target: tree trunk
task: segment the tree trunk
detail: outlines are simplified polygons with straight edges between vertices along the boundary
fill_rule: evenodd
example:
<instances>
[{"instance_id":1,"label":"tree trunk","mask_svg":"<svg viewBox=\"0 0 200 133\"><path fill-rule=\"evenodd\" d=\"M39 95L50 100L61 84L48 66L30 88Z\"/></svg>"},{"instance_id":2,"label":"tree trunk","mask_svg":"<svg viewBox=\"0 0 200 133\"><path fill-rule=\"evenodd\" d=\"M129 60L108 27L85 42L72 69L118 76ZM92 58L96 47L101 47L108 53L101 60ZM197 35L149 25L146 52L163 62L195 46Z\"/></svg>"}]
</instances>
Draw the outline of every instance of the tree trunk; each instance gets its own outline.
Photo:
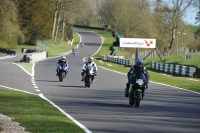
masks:
<instances>
[{"instance_id":1,"label":"tree trunk","mask_svg":"<svg viewBox=\"0 0 200 133\"><path fill-rule=\"evenodd\" d=\"M55 35L54 42L55 43L57 39L58 32L60 20L60 16L59 16L57 24L56 31Z\"/></svg>"},{"instance_id":2,"label":"tree trunk","mask_svg":"<svg viewBox=\"0 0 200 133\"><path fill-rule=\"evenodd\" d=\"M65 11L66 7L65 1L64 0L63 13L63 21L62 34L62 40L64 40L65 26L66 24L65 22L66 18L65 20L65 15L66 9Z\"/></svg>"},{"instance_id":3,"label":"tree trunk","mask_svg":"<svg viewBox=\"0 0 200 133\"><path fill-rule=\"evenodd\" d=\"M54 44L56 42L58 34L60 21L62 19L60 17L61 13L61 9L62 7L61 2L59 2L58 7L58 19L56 27L55 35L54 40Z\"/></svg>"},{"instance_id":4,"label":"tree trunk","mask_svg":"<svg viewBox=\"0 0 200 133\"><path fill-rule=\"evenodd\" d=\"M59 5L59 1L57 1L56 6L56 8L54 16L54 21L52 35L52 39L56 38L55 37L54 38L56 26L57 22L58 12Z\"/></svg>"},{"instance_id":5,"label":"tree trunk","mask_svg":"<svg viewBox=\"0 0 200 133\"><path fill-rule=\"evenodd\" d=\"M62 40L64 40L65 27L66 23L65 25L65 19L64 17L63 23L62 36Z\"/></svg>"}]
</instances>

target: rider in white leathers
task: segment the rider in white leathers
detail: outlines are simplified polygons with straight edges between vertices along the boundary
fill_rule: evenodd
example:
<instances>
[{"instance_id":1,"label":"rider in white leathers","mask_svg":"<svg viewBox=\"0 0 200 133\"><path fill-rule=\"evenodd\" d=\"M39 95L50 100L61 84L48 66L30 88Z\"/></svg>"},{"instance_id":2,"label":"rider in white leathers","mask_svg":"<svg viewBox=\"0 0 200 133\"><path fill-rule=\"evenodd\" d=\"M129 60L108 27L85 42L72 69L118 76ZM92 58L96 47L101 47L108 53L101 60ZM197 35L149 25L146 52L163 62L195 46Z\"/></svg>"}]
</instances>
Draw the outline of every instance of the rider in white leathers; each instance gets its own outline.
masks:
<instances>
[{"instance_id":1,"label":"rider in white leathers","mask_svg":"<svg viewBox=\"0 0 200 133\"><path fill-rule=\"evenodd\" d=\"M84 81L86 76L86 66L89 65L91 66L89 67L92 67L94 74L94 75L92 78L93 83L95 80L94 81L94 76L98 76L97 75L97 68L96 64L93 60L94 58L93 57L89 57L88 61L84 62L83 69L82 67L83 72L81 73L82 77L82 80L80 81Z\"/></svg>"}]
</instances>

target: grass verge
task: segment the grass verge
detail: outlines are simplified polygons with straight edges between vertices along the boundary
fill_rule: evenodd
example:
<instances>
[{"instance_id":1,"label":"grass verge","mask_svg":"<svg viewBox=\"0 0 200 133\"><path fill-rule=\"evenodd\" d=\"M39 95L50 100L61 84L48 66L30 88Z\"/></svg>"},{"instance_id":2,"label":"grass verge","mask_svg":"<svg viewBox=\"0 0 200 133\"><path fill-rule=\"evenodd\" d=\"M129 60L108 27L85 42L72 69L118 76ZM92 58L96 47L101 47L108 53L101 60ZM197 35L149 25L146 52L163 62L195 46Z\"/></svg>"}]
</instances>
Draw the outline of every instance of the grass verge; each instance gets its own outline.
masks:
<instances>
[{"instance_id":1,"label":"grass verge","mask_svg":"<svg viewBox=\"0 0 200 133\"><path fill-rule=\"evenodd\" d=\"M29 74L32 74L32 69L33 63L26 63L20 62L22 63L16 63L25 69Z\"/></svg>"},{"instance_id":2,"label":"grass verge","mask_svg":"<svg viewBox=\"0 0 200 133\"><path fill-rule=\"evenodd\" d=\"M13 121L19 122L21 126L25 127L27 132L28 131L34 133L76 133L83 133L84 131L69 119L57 109L54 107L49 103L38 96L30 94L25 94L21 92L12 91L8 90L0 90L0 109L1 107L0 113L1 113L10 117L10 118L14 118Z\"/></svg>"}]
</instances>

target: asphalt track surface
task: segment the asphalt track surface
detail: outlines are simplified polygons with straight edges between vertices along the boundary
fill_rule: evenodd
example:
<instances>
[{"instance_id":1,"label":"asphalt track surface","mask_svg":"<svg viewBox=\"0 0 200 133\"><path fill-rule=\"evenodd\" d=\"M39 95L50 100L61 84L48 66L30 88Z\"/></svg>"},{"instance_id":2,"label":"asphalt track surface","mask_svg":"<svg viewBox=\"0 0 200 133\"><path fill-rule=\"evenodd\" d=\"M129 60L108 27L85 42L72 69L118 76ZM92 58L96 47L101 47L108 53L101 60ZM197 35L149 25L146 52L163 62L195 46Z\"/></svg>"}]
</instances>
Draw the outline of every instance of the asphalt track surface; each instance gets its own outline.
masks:
<instances>
[{"instance_id":1,"label":"asphalt track surface","mask_svg":"<svg viewBox=\"0 0 200 133\"><path fill-rule=\"evenodd\" d=\"M145 133L200 133L200 94L173 87L151 82L150 82L149 87L146 91L144 99L141 103L140 107L138 108L129 105L128 98L124 98L124 88L127 81L126 75L104 69L105 68L98 67L98 75L95 82L91 86L90 88L85 88L84 84L81 80L82 65L84 64L83 58L95 54L98 50L102 43L102 38L98 35L92 32L82 31L77 31L85 45L83 48L79 47L75 56L71 53L66 55L69 65L69 72L63 82L59 82L56 73L56 63L60 57L52 58L35 63L35 71L34 78L26 73L18 66L12 63L18 59L18 56L8 59L0 59L0 88L7 89L1 86L5 86L18 89L36 94L42 94L47 98L58 106L67 113L86 127L93 133L134 133L138 132ZM32 82L33 78L38 88L34 88Z\"/></svg>"}]
</instances>

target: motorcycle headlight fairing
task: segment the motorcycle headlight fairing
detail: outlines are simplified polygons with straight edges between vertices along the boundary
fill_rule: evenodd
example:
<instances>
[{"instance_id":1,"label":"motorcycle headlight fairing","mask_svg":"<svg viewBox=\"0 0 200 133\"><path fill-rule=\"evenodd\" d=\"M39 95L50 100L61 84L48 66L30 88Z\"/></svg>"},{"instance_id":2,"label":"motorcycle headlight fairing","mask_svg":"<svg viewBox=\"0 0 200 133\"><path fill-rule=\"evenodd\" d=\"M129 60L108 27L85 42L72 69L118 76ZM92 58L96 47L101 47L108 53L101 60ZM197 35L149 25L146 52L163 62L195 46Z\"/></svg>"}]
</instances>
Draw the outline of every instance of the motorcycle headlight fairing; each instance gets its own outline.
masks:
<instances>
[{"instance_id":1,"label":"motorcycle headlight fairing","mask_svg":"<svg viewBox=\"0 0 200 133\"><path fill-rule=\"evenodd\" d=\"M138 79L137 81L136 79L136 83L141 86L142 84L143 86L144 82L142 79Z\"/></svg>"}]
</instances>

